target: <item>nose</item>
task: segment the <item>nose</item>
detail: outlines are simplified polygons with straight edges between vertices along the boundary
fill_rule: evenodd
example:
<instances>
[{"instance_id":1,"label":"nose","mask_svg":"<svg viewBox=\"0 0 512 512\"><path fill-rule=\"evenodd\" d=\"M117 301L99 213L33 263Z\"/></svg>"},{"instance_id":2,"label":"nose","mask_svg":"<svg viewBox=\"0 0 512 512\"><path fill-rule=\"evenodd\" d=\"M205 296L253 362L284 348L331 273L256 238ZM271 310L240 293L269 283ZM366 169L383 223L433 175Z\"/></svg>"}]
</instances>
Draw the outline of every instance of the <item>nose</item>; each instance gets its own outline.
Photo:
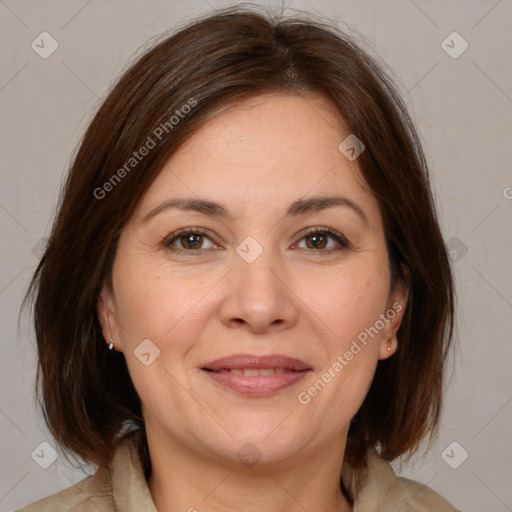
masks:
<instances>
[{"instance_id":1,"label":"nose","mask_svg":"<svg viewBox=\"0 0 512 512\"><path fill-rule=\"evenodd\" d=\"M244 329L254 333L278 332L288 329L296 324L298 318L297 299L289 285L283 268L277 265L277 256L268 251L264 251L252 264L240 259L236 261L234 267L227 277L224 296L220 306L220 315L222 323L231 328Z\"/></svg>"}]
</instances>

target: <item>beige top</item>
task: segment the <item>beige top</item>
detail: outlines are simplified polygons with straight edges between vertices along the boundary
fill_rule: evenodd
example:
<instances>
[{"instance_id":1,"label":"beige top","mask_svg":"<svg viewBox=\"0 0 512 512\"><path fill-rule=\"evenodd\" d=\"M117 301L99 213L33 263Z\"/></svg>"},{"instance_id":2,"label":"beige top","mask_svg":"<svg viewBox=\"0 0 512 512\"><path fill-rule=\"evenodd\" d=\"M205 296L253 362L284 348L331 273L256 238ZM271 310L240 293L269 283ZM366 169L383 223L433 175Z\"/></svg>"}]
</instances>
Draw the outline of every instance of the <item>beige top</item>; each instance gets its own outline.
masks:
<instances>
[{"instance_id":1,"label":"beige top","mask_svg":"<svg viewBox=\"0 0 512 512\"><path fill-rule=\"evenodd\" d=\"M116 451L109 470L102 468L98 469L95 474L60 492L37 501L22 508L17 512L157 512L144 476L132 437L124 442ZM342 481L354 501L353 512L460 512L433 490L417 482L396 475L391 465L381 459L372 448L366 455L365 462L356 471L345 460L342 467Z\"/></svg>"}]
</instances>

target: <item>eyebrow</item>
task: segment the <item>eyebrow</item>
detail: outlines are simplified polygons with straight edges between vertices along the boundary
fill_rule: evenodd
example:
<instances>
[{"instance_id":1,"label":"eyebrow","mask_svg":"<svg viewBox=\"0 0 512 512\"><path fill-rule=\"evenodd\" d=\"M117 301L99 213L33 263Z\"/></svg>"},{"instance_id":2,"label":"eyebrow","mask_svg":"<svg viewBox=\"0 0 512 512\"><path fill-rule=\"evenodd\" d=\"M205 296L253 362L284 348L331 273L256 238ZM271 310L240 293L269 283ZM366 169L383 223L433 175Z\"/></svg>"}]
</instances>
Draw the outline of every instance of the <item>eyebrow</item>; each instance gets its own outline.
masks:
<instances>
[{"instance_id":1,"label":"eyebrow","mask_svg":"<svg viewBox=\"0 0 512 512\"><path fill-rule=\"evenodd\" d=\"M350 199L343 196L317 196L304 199L300 199L292 203L287 210L284 217L294 217L313 212L317 212L334 207L343 207L348 208L355 212L368 227L369 223L368 218L361 207L356 203ZM143 217L142 222L145 223L163 211L174 208L184 211L194 212L205 215L221 218L233 218L233 215L229 212L227 208L216 202L199 198L181 198L167 200L156 207Z\"/></svg>"}]
</instances>

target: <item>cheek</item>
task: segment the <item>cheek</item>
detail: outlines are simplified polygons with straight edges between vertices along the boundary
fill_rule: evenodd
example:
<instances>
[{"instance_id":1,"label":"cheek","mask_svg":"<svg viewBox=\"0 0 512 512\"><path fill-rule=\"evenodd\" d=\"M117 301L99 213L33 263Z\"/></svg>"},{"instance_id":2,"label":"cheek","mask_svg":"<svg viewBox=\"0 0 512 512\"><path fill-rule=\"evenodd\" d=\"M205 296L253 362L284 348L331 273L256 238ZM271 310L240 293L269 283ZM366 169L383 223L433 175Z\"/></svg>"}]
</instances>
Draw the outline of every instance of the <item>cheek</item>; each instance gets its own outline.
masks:
<instances>
[{"instance_id":1,"label":"cheek","mask_svg":"<svg viewBox=\"0 0 512 512\"><path fill-rule=\"evenodd\" d=\"M170 401L169 393L174 396L173 401L180 399L171 390L179 390L175 379L184 383L183 362L186 355L195 345L207 320L212 313L212 304L204 297L207 290L211 288L218 279L211 275L201 277L198 273L190 272L171 271L161 265L154 265L148 257L137 258L129 260L120 259L114 273L116 298L116 316L120 325L123 348L130 375L146 410L158 411L163 401ZM142 344L151 341L144 353L149 352L150 364L146 365L140 357Z\"/></svg>"},{"instance_id":2,"label":"cheek","mask_svg":"<svg viewBox=\"0 0 512 512\"><path fill-rule=\"evenodd\" d=\"M362 404L371 384L378 361L379 343L379 334L370 330L384 313L389 289L389 276L385 265L377 264L376 259L368 258L367 260L330 276L322 276L322 280L316 279L308 282L308 288L303 291L308 297L308 304L320 320L317 325L328 326L323 337L326 354L325 364L321 370L309 384L309 388L301 390L305 393L299 397L299 403L306 404L319 413L328 409L331 416L331 425L344 424L350 420ZM333 403L339 404L339 407L332 407Z\"/></svg>"},{"instance_id":3,"label":"cheek","mask_svg":"<svg viewBox=\"0 0 512 512\"><path fill-rule=\"evenodd\" d=\"M208 307L208 301L204 299L205 293L213 287L218 278L212 273L206 274L188 269L171 269L160 262L156 264L151 255L129 255L116 261L114 276L116 303L116 316L121 327L123 342L133 346L148 338L163 350L168 349L171 341L173 350L185 345L196 337L201 327L201 319L205 317L204 307Z\"/></svg>"},{"instance_id":4,"label":"cheek","mask_svg":"<svg viewBox=\"0 0 512 512\"><path fill-rule=\"evenodd\" d=\"M331 348L341 350L367 328L374 325L384 311L389 289L389 278L385 270L381 271L377 265L364 264L357 266L352 266L324 275L302 274L297 278L301 282L299 295L304 301L305 306L311 310L317 319L320 332L324 332L330 342Z\"/></svg>"}]
</instances>

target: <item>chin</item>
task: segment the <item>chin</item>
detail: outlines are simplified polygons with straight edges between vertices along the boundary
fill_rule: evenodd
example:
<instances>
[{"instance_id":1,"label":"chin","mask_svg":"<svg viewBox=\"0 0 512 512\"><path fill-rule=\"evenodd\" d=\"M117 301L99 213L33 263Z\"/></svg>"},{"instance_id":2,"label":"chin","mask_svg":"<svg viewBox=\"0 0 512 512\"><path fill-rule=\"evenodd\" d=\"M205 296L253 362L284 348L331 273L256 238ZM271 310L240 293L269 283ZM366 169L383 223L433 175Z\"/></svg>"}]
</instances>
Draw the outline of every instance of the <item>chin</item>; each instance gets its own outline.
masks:
<instances>
[{"instance_id":1,"label":"chin","mask_svg":"<svg viewBox=\"0 0 512 512\"><path fill-rule=\"evenodd\" d=\"M278 420L274 422L260 420L256 420L250 423L246 421L237 425L232 423L229 431L233 438L229 443L228 449L224 456L235 462L240 462L250 467L257 464L261 467L287 461L303 451L304 425L300 430L300 435L288 422L289 418L283 421L286 415L281 414Z\"/></svg>"}]
</instances>

